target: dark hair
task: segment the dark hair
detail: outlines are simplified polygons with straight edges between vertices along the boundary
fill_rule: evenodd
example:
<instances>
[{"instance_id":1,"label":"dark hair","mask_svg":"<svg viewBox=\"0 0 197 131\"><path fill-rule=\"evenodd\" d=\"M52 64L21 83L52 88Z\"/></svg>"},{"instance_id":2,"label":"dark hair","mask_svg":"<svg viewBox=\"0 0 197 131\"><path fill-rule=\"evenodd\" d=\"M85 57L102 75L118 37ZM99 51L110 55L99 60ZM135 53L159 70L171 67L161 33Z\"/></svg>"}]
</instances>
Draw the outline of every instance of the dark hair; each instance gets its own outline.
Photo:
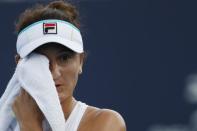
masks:
<instances>
[{"instance_id":1,"label":"dark hair","mask_svg":"<svg viewBox=\"0 0 197 131\"><path fill-rule=\"evenodd\" d=\"M17 34L22 30L28 26L38 21L50 19L56 19L63 20L69 22L75 26L79 29L80 29L79 14L79 13L76 7L72 4L63 0L56 0L45 5L39 4L36 5L31 8L26 9L19 17L15 24L15 30ZM86 52L84 52L84 60L86 60L88 53ZM18 54L14 57L18 58L16 57L20 58L19 54Z\"/></svg>"},{"instance_id":2,"label":"dark hair","mask_svg":"<svg viewBox=\"0 0 197 131\"><path fill-rule=\"evenodd\" d=\"M69 3L62 0L58 0L60 1L55 1L48 3L50 4L44 5L39 4L31 8L26 9L19 17L18 21L15 23L16 31L17 34L23 29L28 26L35 22L42 20L51 19L55 19L64 20L69 22L76 26L78 28L80 28L79 18L79 14L75 6Z\"/></svg>"}]
</instances>

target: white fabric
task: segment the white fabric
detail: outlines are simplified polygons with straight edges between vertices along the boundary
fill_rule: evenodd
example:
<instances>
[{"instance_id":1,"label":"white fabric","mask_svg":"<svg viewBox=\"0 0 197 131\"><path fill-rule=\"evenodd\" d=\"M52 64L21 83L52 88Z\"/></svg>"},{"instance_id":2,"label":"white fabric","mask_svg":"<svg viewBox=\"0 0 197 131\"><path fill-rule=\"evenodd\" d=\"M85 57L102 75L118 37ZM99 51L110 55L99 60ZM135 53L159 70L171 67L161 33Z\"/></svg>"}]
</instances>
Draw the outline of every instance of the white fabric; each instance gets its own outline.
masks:
<instances>
[{"instance_id":1,"label":"white fabric","mask_svg":"<svg viewBox=\"0 0 197 131\"><path fill-rule=\"evenodd\" d=\"M44 20L36 22L30 25L21 31L18 36L17 41L17 53L23 58L26 56L35 49L40 46L47 43L52 42L58 43L63 45L78 53L82 53L83 51L83 42L81 34L79 30L75 26L68 22L61 20L51 19L49 20ZM48 30L48 33L45 33L45 26L44 25L48 24L55 24L55 26L51 26L49 27L53 27Z\"/></svg>"},{"instance_id":2,"label":"white fabric","mask_svg":"<svg viewBox=\"0 0 197 131\"><path fill-rule=\"evenodd\" d=\"M77 131L77 130L79 127L81 121L83 117L88 106L87 104L86 106L86 104L79 101L78 101L68 118L65 124L65 128L66 130L64 131ZM46 121L44 121L43 124L43 131L51 131L51 129Z\"/></svg>"},{"instance_id":3,"label":"white fabric","mask_svg":"<svg viewBox=\"0 0 197 131\"><path fill-rule=\"evenodd\" d=\"M77 131L78 128L80 124L80 122L88 106L84 103L78 102L76 106L70 115L67 121L66 122L66 127L65 127L67 131Z\"/></svg>"},{"instance_id":4,"label":"white fabric","mask_svg":"<svg viewBox=\"0 0 197 131\"><path fill-rule=\"evenodd\" d=\"M13 101L18 94L21 89L21 87L25 89L34 99L46 118L53 131L65 131L65 121L63 112L60 103L54 82L51 73L49 69L49 62L47 58L45 56L33 53L27 57L26 57L20 61L19 62L16 68L15 72L13 76L9 82L5 91L0 100L0 131L8 131L11 125L15 124L16 126L16 120L13 114L11 106L13 102Z\"/></svg>"}]
</instances>

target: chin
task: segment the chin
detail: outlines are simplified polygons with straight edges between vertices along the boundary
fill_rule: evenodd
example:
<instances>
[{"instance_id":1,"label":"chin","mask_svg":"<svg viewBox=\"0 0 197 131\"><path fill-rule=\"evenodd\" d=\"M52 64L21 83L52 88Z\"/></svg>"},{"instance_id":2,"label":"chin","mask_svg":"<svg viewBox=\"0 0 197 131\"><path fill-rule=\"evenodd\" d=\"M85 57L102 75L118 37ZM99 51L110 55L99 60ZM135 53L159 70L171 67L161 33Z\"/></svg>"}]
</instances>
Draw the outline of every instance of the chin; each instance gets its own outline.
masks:
<instances>
[{"instance_id":1,"label":"chin","mask_svg":"<svg viewBox=\"0 0 197 131\"><path fill-rule=\"evenodd\" d=\"M60 102L61 103L67 99L69 97L65 94L60 93L58 94Z\"/></svg>"}]
</instances>

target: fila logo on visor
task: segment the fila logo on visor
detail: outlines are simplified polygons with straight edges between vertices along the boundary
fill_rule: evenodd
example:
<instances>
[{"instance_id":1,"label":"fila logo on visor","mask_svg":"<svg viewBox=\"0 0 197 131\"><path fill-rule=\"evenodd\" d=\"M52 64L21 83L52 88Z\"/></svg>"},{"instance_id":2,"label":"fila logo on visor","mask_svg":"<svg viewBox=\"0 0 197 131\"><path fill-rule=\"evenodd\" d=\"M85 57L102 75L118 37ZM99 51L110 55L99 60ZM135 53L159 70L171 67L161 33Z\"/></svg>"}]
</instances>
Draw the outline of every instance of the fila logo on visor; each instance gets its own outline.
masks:
<instances>
[{"instance_id":1,"label":"fila logo on visor","mask_svg":"<svg viewBox=\"0 0 197 131\"><path fill-rule=\"evenodd\" d=\"M54 23L43 23L43 34L57 34L57 23L53 22Z\"/></svg>"}]
</instances>

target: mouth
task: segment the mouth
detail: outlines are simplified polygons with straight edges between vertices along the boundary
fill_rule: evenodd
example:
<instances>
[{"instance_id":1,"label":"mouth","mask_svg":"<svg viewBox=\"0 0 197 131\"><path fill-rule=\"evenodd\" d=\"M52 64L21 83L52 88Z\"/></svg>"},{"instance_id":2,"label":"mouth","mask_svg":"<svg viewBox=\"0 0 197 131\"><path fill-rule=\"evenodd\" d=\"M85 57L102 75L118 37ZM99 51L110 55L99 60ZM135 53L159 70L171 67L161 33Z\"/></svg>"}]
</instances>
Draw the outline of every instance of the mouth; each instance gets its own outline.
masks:
<instances>
[{"instance_id":1,"label":"mouth","mask_svg":"<svg viewBox=\"0 0 197 131\"><path fill-rule=\"evenodd\" d=\"M57 93L58 92L62 91L61 90L61 86L63 85L59 84L54 85L56 86Z\"/></svg>"},{"instance_id":2,"label":"mouth","mask_svg":"<svg viewBox=\"0 0 197 131\"><path fill-rule=\"evenodd\" d=\"M61 86L61 84L55 84L55 85L57 88Z\"/></svg>"}]
</instances>

